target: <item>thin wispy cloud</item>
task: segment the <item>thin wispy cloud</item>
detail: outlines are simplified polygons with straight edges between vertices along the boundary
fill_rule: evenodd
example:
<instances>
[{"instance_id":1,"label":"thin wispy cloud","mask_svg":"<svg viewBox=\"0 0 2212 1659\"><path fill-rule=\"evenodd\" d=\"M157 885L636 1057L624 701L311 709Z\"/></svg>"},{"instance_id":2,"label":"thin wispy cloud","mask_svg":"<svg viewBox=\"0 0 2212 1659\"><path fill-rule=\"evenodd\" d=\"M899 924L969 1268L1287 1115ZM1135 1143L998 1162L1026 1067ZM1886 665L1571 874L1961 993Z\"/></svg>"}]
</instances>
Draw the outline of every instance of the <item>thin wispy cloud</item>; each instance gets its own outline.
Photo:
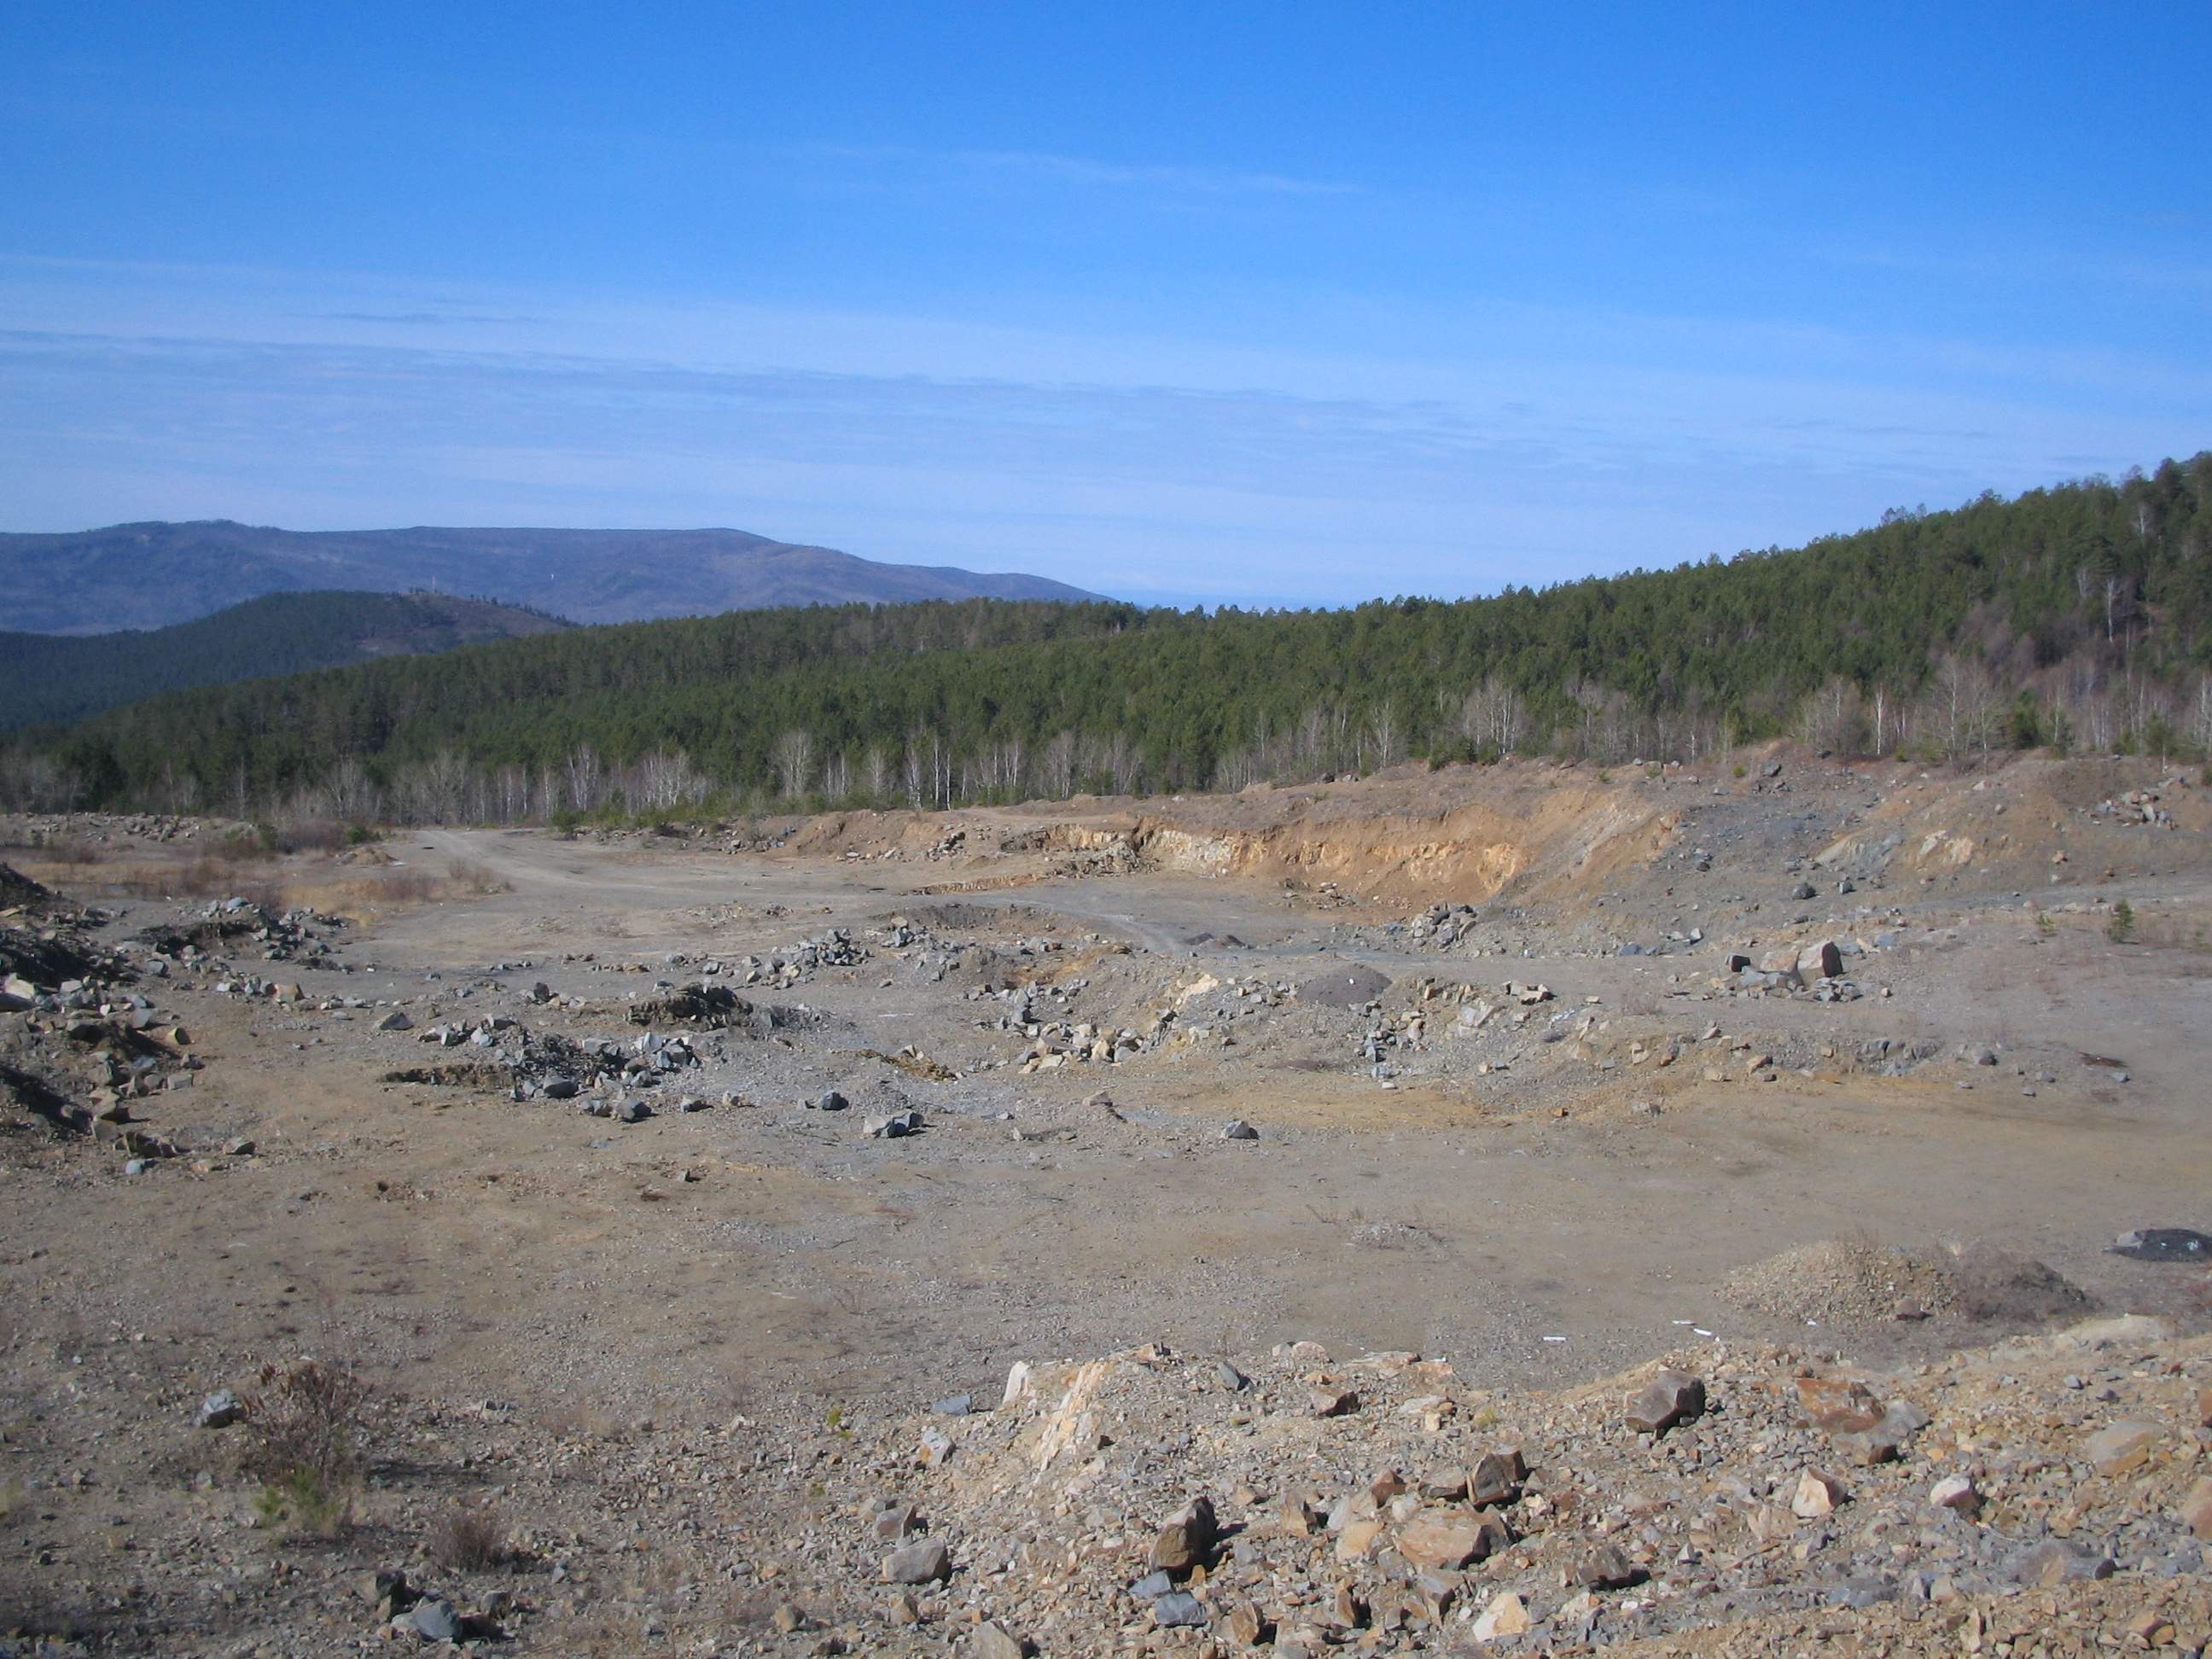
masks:
<instances>
[{"instance_id":1,"label":"thin wispy cloud","mask_svg":"<svg viewBox=\"0 0 2212 1659\"><path fill-rule=\"evenodd\" d=\"M0 155L21 179L1 234L0 501L14 528L210 514L320 527L416 522L723 523L908 562L1033 568L1089 586L1165 593L1203 574L1219 597L1355 599L1376 590L1457 592L1784 543L1876 520L1883 511L2192 453L2212 440L2212 242L2198 205L2212 13L2170 6L2156 24L2161 74L2143 76L2140 36L2028 12L1972 46L1936 13L1864 21L1786 8L1728 29L1627 7L1580 31L1516 8L1282 9L1249 17L1143 4L1093 11L635 8L518 34L444 15L374 30L329 7L203 21L157 6L122 30L50 7L14 43L22 96L0 105Z\"/></svg>"},{"instance_id":2,"label":"thin wispy cloud","mask_svg":"<svg viewBox=\"0 0 2212 1659\"><path fill-rule=\"evenodd\" d=\"M1273 386L1237 378L1261 362L1220 362L1209 384L1177 384L1164 370L1200 362L1182 342L941 336L927 320L654 307L542 295L510 311L445 290L423 305L403 285L356 279L361 303L304 314L275 281L259 313L228 278L208 283L203 326L172 274L154 294L117 294L106 331L16 330L0 339L0 472L26 527L68 528L88 456L114 474L96 517L239 516L316 528L404 522L720 523L908 562L1024 568L1139 596L1311 602L1357 599L1370 589L1453 594L1765 544L1865 520L1885 504L1966 497L1990 482L2021 487L2063 469L2064 419L2049 405L1869 378L1881 353L1865 341L1589 313L1516 312L1498 325L1529 347L1516 355L1489 337L1423 364L1268 356ZM2173 430L2142 408L2117 421L2110 468L2158 449ZM1559 331L1583 338L1571 364L1547 343ZM522 314L549 319L534 337L505 325Z\"/></svg>"}]
</instances>

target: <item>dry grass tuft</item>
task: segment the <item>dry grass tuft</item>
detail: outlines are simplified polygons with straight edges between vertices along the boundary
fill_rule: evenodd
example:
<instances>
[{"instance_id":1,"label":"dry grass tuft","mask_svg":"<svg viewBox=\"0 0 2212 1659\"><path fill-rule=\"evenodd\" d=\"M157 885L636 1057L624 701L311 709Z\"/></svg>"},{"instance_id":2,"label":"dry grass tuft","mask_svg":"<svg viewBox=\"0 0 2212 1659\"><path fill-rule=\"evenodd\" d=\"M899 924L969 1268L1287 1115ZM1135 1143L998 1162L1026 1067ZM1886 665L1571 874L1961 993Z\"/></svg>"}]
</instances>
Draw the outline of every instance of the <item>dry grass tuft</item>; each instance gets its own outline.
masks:
<instances>
[{"instance_id":1,"label":"dry grass tuft","mask_svg":"<svg viewBox=\"0 0 2212 1659\"><path fill-rule=\"evenodd\" d=\"M489 1503L456 1503L433 1528L427 1548L434 1563L447 1571L470 1573L488 1571L504 1564L508 1553L506 1526L499 1510Z\"/></svg>"}]
</instances>

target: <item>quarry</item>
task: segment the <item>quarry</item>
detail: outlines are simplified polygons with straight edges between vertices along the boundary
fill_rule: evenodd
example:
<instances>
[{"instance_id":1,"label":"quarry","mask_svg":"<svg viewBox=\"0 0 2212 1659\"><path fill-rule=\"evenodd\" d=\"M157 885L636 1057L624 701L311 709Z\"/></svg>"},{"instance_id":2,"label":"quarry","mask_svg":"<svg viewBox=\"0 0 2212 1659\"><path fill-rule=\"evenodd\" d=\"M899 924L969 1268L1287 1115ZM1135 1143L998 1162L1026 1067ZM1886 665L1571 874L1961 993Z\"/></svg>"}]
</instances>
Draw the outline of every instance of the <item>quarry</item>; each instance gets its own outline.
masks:
<instances>
[{"instance_id":1,"label":"quarry","mask_svg":"<svg viewBox=\"0 0 2212 1659\"><path fill-rule=\"evenodd\" d=\"M2197 1651L2212 1634L2212 1284L2203 1254L2212 1173L2212 808L2197 775L2148 760L2002 756L1985 766L1838 761L1781 744L1686 764L1425 766L1239 793L556 830L411 829L283 851L217 817L45 814L3 823L0 1388L0 1651L321 1654L448 1644L541 1654L1768 1653ZM279 1490L266 1459L303 1409L331 1435L324 1485Z\"/></svg>"}]
</instances>

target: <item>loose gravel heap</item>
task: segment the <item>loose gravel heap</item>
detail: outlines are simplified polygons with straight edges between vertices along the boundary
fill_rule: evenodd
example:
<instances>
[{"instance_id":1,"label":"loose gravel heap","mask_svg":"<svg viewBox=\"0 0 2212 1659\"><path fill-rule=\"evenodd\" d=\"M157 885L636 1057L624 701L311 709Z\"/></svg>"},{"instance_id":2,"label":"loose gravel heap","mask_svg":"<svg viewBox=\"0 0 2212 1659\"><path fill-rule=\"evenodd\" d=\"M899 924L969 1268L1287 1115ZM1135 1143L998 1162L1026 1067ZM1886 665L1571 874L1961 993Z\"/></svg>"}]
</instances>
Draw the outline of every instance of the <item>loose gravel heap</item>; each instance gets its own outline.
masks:
<instances>
[{"instance_id":1,"label":"loose gravel heap","mask_svg":"<svg viewBox=\"0 0 2212 1659\"><path fill-rule=\"evenodd\" d=\"M1944 1264L1893 1249L1830 1240L1799 1246L1741 1270L1725 1282L1724 1293L1741 1306L1818 1326L1861 1326L1899 1318L1926 1316L1948 1310L1954 1298L1951 1278Z\"/></svg>"}]
</instances>

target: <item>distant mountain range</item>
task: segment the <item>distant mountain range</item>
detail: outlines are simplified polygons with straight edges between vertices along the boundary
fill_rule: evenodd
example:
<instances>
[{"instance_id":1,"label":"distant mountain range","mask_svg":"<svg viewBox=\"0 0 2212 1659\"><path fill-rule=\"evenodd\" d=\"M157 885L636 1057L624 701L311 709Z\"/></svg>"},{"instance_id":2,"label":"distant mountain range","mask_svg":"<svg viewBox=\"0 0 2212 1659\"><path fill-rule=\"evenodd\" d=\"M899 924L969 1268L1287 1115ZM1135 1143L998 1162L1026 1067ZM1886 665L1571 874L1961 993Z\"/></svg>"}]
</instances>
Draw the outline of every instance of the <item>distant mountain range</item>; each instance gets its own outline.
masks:
<instances>
[{"instance_id":1,"label":"distant mountain range","mask_svg":"<svg viewBox=\"0 0 2212 1659\"><path fill-rule=\"evenodd\" d=\"M1079 601L1099 597L1038 576L876 562L825 548L785 544L739 531L420 528L352 532L296 532L215 520L129 524L70 533L0 533L0 591L8 596L2 618L17 629L43 634L82 634L169 626L267 594L345 589L392 593L429 589L492 597L586 623L645 620L784 606L989 598Z\"/></svg>"},{"instance_id":2,"label":"distant mountain range","mask_svg":"<svg viewBox=\"0 0 2212 1659\"><path fill-rule=\"evenodd\" d=\"M570 629L571 623L526 609L447 595L321 592L269 596L170 627L82 636L0 631L0 730L72 720L160 692L348 665L382 657L437 653L460 646Z\"/></svg>"}]
</instances>

